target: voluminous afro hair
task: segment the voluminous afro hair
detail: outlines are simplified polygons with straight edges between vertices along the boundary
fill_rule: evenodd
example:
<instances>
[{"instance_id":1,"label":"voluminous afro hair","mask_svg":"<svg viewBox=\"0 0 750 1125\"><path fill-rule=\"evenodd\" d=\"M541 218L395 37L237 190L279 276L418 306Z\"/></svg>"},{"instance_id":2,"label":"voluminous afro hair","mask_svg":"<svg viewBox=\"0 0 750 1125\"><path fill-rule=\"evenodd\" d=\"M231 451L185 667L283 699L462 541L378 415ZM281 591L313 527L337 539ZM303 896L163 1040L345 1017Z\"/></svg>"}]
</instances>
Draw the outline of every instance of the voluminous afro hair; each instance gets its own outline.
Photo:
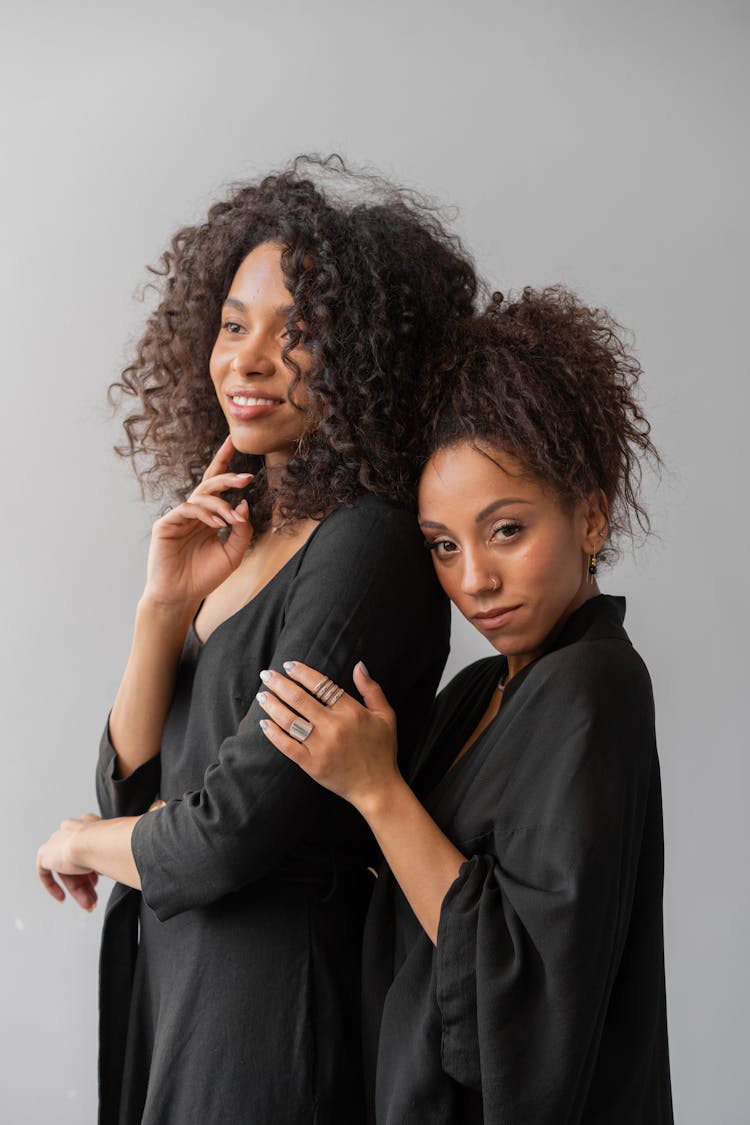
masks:
<instances>
[{"instance_id":1,"label":"voluminous afro hair","mask_svg":"<svg viewBox=\"0 0 750 1125\"><path fill-rule=\"evenodd\" d=\"M137 403L124 420L126 441L117 452L131 458L145 492L179 501L193 489L228 430L207 369L220 321L221 306L237 269L249 251L267 240L282 245L281 265L292 300L284 357L301 342L312 353L313 365L305 378L310 427L271 493L259 458L238 454L232 468L257 473L248 493L256 531L267 525L274 499L284 519L319 518L368 490L413 507L420 458L419 412L431 376L429 357L473 309L478 285L472 263L456 238L448 234L435 208L423 199L373 176L348 172L341 160L300 157L287 170L233 188L226 199L211 206L205 222L179 230L153 270L159 297L130 363L109 392L115 405L132 397ZM294 375L290 400L301 373L289 359Z\"/></svg>"},{"instance_id":2,"label":"voluminous afro hair","mask_svg":"<svg viewBox=\"0 0 750 1125\"><path fill-rule=\"evenodd\" d=\"M426 432L425 461L442 449L467 441L481 449L511 455L529 475L552 488L563 502L576 502L594 490L602 489L609 507L610 542L615 548L619 537L649 530L649 518L640 498L643 462L659 467L660 457L650 438L650 426L637 399L641 369L623 330L605 310L587 307L570 290L558 286L537 290L526 288L517 299L506 300L496 292L486 310L464 333L464 353L438 391L437 403Z\"/></svg>"}]
</instances>

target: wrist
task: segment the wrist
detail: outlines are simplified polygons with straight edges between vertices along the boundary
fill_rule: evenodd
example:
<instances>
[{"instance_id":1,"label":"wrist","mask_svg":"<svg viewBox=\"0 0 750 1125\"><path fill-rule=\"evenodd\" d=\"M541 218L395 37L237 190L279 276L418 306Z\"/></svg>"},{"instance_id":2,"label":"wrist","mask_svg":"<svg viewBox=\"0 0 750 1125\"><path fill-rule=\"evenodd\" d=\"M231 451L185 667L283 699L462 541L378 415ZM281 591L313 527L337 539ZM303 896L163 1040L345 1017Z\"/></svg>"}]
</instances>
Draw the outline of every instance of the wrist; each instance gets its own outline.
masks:
<instances>
[{"instance_id":1,"label":"wrist","mask_svg":"<svg viewBox=\"0 0 750 1125\"><path fill-rule=\"evenodd\" d=\"M153 594L146 587L138 602L136 612L137 619L157 621L160 625L168 627L187 628L198 610L201 601L197 600L169 602Z\"/></svg>"},{"instance_id":2,"label":"wrist","mask_svg":"<svg viewBox=\"0 0 750 1125\"><path fill-rule=\"evenodd\" d=\"M357 799L352 802L373 830L377 831L378 826L396 809L405 792L410 795L411 791L399 773L395 772L388 780L374 788L370 788Z\"/></svg>"}]
</instances>

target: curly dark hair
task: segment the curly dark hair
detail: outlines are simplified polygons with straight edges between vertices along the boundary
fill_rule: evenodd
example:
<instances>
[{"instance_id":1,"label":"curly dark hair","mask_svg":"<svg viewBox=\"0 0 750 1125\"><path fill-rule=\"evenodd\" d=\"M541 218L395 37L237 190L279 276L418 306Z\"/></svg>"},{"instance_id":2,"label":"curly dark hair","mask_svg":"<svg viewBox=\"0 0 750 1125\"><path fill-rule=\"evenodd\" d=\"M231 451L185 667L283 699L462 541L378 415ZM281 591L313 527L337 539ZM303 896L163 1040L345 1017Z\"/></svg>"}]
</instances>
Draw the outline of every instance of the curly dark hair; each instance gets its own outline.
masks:
<instances>
[{"instance_id":1,"label":"curly dark hair","mask_svg":"<svg viewBox=\"0 0 750 1125\"><path fill-rule=\"evenodd\" d=\"M662 460L650 438L650 426L639 403L637 394L641 368L625 332L606 310L588 307L566 288L556 286L538 290L526 287L518 298L505 300L501 293L494 294L488 308L467 329L463 357L438 391L438 400L425 434L425 462L439 450L467 441L481 449L510 454L531 476L552 487L564 502L575 502L594 490L603 490L609 509L609 554L615 554L618 537L649 532L649 518L641 499L642 468L644 461L659 469Z\"/></svg>"},{"instance_id":2,"label":"curly dark hair","mask_svg":"<svg viewBox=\"0 0 750 1125\"><path fill-rule=\"evenodd\" d=\"M288 319L284 358L294 372L289 398L302 375L288 355L300 342L312 352L312 369L304 376L310 420L303 441L274 486L273 499L285 520L322 516L368 490L413 507L419 467L419 404L426 401L430 354L444 344L456 324L473 313L478 284L472 262L456 237L447 232L436 207L415 193L397 188L374 175L349 172L340 158L298 157L287 169L234 187L225 200L212 205L204 223L179 230L152 271L160 298L135 349L135 357L109 389L114 406L131 396L139 403L123 422L127 441L116 452L132 460L144 492L178 501L191 492L226 433L226 422L208 374L208 362L220 322L220 309L238 266L252 249L267 240L280 244L282 269L293 303ZM268 524L272 506L269 486L259 457L237 455L232 469L257 473L248 492L256 530Z\"/></svg>"}]
</instances>

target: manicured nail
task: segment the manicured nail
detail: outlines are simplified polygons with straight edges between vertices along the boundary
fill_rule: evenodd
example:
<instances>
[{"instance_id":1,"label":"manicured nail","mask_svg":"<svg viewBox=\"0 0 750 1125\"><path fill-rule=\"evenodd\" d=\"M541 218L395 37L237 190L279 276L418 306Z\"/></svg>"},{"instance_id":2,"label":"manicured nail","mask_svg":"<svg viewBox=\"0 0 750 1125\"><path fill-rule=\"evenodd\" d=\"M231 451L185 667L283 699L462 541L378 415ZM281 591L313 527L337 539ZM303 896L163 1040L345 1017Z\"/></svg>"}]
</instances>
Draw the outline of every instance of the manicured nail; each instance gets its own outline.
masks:
<instances>
[{"instance_id":1,"label":"manicured nail","mask_svg":"<svg viewBox=\"0 0 750 1125\"><path fill-rule=\"evenodd\" d=\"M269 727L269 723L267 719L263 719L259 721L259 725L264 732L265 733Z\"/></svg>"},{"instance_id":2,"label":"manicured nail","mask_svg":"<svg viewBox=\"0 0 750 1125\"><path fill-rule=\"evenodd\" d=\"M297 664L293 661L283 661L283 667L286 672L290 672L293 671Z\"/></svg>"},{"instance_id":3,"label":"manicured nail","mask_svg":"<svg viewBox=\"0 0 750 1125\"><path fill-rule=\"evenodd\" d=\"M240 473L234 474L235 479L248 479L252 478L254 474L247 472Z\"/></svg>"},{"instance_id":4,"label":"manicured nail","mask_svg":"<svg viewBox=\"0 0 750 1125\"><path fill-rule=\"evenodd\" d=\"M261 704L265 704L267 698L265 693L261 692L256 694L256 698Z\"/></svg>"},{"instance_id":5,"label":"manicured nail","mask_svg":"<svg viewBox=\"0 0 750 1125\"><path fill-rule=\"evenodd\" d=\"M262 670L260 673L260 678L263 682L267 684L271 682L272 678L272 673L267 670Z\"/></svg>"},{"instance_id":6,"label":"manicured nail","mask_svg":"<svg viewBox=\"0 0 750 1125\"><path fill-rule=\"evenodd\" d=\"M360 660L358 663L358 666L366 678L371 678L368 670L364 662Z\"/></svg>"}]
</instances>

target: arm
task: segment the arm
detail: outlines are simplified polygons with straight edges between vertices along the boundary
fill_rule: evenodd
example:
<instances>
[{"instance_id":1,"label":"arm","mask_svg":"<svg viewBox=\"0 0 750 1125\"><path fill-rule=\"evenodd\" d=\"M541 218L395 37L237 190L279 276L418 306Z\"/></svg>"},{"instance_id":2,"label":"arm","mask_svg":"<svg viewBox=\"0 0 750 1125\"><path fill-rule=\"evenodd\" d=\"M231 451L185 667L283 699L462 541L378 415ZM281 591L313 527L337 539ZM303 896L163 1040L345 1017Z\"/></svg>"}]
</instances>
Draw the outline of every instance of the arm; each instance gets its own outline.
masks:
<instances>
[{"instance_id":1,"label":"arm","mask_svg":"<svg viewBox=\"0 0 750 1125\"><path fill-rule=\"evenodd\" d=\"M382 691L360 661L354 671L354 683L366 705L366 710L345 694L331 710L310 695L322 674L296 661L286 664L285 669L296 682L272 672L263 677L270 691L262 693L261 703L270 719L263 722L264 733L273 744L314 779L351 803L367 821L391 870L424 930L435 945L442 902L465 859L426 811L398 772L395 716ZM314 725L311 735L301 743L286 733L298 713Z\"/></svg>"},{"instance_id":2,"label":"arm","mask_svg":"<svg viewBox=\"0 0 750 1125\"><path fill-rule=\"evenodd\" d=\"M165 719L170 705L177 666L187 630L203 598L222 583L240 564L252 534L245 500L234 510L218 493L248 483L250 474L231 474L226 471L235 449L227 438L189 499L156 521L152 530L145 589L137 610L133 641L127 665L109 720L109 738L115 750L117 774L122 780L159 752ZM229 535L223 540L218 537L217 530L229 527Z\"/></svg>"}]
</instances>

